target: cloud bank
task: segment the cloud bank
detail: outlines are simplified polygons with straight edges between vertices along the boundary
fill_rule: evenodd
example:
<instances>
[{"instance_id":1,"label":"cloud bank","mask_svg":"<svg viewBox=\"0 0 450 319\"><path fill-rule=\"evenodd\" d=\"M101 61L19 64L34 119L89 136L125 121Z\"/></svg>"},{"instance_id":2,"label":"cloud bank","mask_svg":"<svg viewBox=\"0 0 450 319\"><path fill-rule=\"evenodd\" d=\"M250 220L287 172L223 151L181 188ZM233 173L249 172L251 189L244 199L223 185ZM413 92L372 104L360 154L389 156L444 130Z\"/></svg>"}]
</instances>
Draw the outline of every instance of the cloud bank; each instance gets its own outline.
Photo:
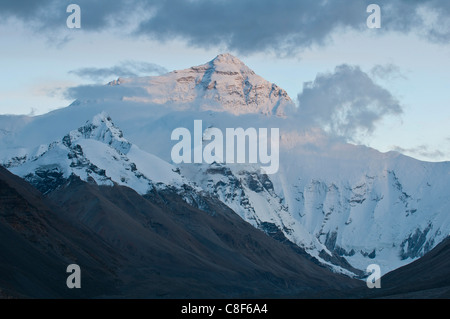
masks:
<instances>
[{"instance_id":1,"label":"cloud bank","mask_svg":"<svg viewBox=\"0 0 450 319\"><path fill-rule=\"evenodd\" d=\"M357 141L359 135L372 133L380 120L386 116L402 114L403 110L398 100L386 89L375 83L372 78L358 67L344 64L336 67L333 73L318 74L313 82L304 83L303 90L298 96L299 107L297 115L303 125L318 126L322 128L333 136L341 137L353 141Z\"/></svg>"},{"instance_id":2,"label":"cloud bank","mask_svg":"<svg viewBox=\"0 0 450 319\"><path fill-rule=\"evenodd\" d=\"M82 13L82 29L87 32L123 29L127 29L130 36L144 36L164 41L174 39L182 39L195 46L204 48L219 45L243 54L248 54L265 50L285 54L314 45L326 43L334 32L350 29L357 30L367 30L366 21L368 14L365 9L374 0L336 0L330 1L284 0L277 1L261 0L257 1L249 0L197 0L193 1L185 0L128 0L124 1L90 0L44 0L40 1L28 0L0 1L0 18L4 21L11 19L20 20L34 30L53 32L67 30L65 22L68 15L66 8L68 4L73 3L80 5ZM376 0L382 11L382 27L379 33L393 31L405 33L414 32L431 41L448 43L450 39L450 1L434 0Z\"/></svg>"},{"instance_id":3,"label":"cloud bank","mask_svg":"<svg viewBox=\"0 0 450 319\"><path fill-rule=\"evenodd\" d=\"M152 75L154 74L159 75L169 72L165 68L157 64L139 61L124 61L112 67L102 68L90 67L82 68L70 71L68 73L74 74L80 77L85 78L96 81L104 80L105 79L115 77L132 77L148 75Z\"/></svg>"}]
</instances>

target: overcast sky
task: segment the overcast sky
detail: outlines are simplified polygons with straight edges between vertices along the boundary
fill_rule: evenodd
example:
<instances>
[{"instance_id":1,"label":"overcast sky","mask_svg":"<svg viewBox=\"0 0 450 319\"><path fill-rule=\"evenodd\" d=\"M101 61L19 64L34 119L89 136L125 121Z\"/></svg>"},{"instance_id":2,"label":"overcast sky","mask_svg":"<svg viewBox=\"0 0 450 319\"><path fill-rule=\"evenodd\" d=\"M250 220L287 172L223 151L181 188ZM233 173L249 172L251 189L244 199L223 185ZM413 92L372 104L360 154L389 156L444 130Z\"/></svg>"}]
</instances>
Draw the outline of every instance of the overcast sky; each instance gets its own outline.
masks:
<instances>
[{"instance_id":1,"label":"overcast sky","mask_svg":"<svg viewBox=\"0 0 450 319\"><path fill-rule=\"evenodd\" d=\"M351 141L365 144L383 151L394 150L422 159L431 161L450 160L450 0L385 0L381 1L349 0L316 1L182 0L155 1L133 0L119 1L95 0L1 0L0 5L0 114L41 114L72 103L69 93L81 85L106 83L120 76L156 75L205 63L220 53L229 52L237 56L258 74L284 88L298 105L303 118ZM66 7L73 2L81 7L81 29L68 29ZM369 14L366 9L373 2L381 7L381 29L368 29L366 22Z\"/></svg>"}]
</instances>

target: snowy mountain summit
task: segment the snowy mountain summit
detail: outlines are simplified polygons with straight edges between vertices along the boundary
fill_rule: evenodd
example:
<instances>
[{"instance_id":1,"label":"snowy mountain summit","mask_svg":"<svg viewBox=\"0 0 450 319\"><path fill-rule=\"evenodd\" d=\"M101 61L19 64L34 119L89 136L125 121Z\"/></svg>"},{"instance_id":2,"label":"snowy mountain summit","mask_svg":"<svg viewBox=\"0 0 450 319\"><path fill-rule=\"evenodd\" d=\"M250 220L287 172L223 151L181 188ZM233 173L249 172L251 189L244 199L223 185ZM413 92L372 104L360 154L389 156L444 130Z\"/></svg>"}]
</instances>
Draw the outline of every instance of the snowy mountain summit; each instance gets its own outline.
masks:
<instances>
[{"instance_id":1,"label":"snowy mountain summit","mask_svg":"<svg viewBox=\"0 0 450 319\"><path fill-rule=\"evenodd\" d=\"M170 164L149 153L143 151L125 139L121 130L115 126L111 119L106 113L102 112L76 130L72 130L60 140L47 145L42 145L29 155L25 156L22 163L10 163L9 168L11 172L24 178L38 188L44 194L57 188L67 181L71 175L75 175L82 180L100 185L112 186L116 184L130 187L143 195L155 188L164 188L168 186L176 188L190 183L180 176Z\"/></svg>"},{"instance_id":2,"label":"snowy mountain summit","mask_svg":"<svg viewBox=\"0 0 450 319\"><path fill-rule=\"evenodd\" d=\"M286 91L256 74L241 61L229 53L219 55L208 63L183 70L174 71L161 76L154 76L134 78L120 78L108 84L114 86L119 85L128 90L131 95L124 96L122 100L129 100L139 102L162 104L169 103L179 104L185 107L188 105L198 107L202 110L226 111L237 115L251 113L273 114L282 116L286 107L293 104Z\"/></svg>"}]
</instances>

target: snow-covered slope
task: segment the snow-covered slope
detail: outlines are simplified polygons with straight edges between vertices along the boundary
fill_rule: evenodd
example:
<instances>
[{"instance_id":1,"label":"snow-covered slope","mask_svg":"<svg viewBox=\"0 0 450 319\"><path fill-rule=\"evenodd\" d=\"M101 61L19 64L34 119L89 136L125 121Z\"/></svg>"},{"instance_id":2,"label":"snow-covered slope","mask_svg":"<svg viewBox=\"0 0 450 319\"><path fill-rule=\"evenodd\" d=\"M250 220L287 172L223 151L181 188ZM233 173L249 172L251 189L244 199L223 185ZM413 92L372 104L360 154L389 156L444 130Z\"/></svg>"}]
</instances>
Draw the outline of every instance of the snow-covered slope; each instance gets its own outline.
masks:
<instances>
[{"instance_id":1,"label":"snow-covered slope","mask_svg":"<svg viewBox=\"0 0 450 319\"><path fill-rule=\"evenodd\" d=\"M204 189L216 196L251 224L267 232L272 232L274 226L293 242L306 249L311 255L340 272L359 274L352 267L363 271L372 263L380 264L383 274L406 264L422 256L450 234L450 163L427 163L394 153L383 154L373 150L348 146L345 157L340 150L328 149L327 154L312 155L298 148L291 152L285 149L281 154L280 171L275 175L262 175L257 167L215 164L205 167L182 166L181 172L198 183ZM338 260L342 256L351 267Z\"/></svg>"},{"instance_id":2,"label":"snow-covered slope","mask_svg":"<svg viewBox=\"0 0 450 319\"><path fill-rule=\"evenodd\" d=\"M329 250L343 256L356 268L364 269L371 263L378 263L384 273L407 263L423 255L450 234L450 184L450 163L425 163L394 153L382 154L373 150L366 150L348 146L345 155L330 148L331 157L307 156L295 151L292 159L302 155L304 159L288 163L289 155L285 154L285 163L278 183L286 200L286 204L298 223L302 225Z\"/></svg>"},{"instance_id":3,"label":"snow-covered slope","mask_svg":"<svg viewBox=\"0 0 450 319\"><path fill-rule=\"evenodd\" d=\"M272 234L278 232L335 270L350 274L363 272L369 264L377 263L385 273L420 257L450 235L450 162L434 163L422 162L393 152L384 154L372 149L330 140L319 131L305 129L286 114L281 116L284 107L292 103L285 92L257 75L236 58L227 54L217 57L209 63L157 77L121 79L111 83L104 98L90 101L82 99L70 106L38 117L0 118L0 123L15 123L3 128L5 132L0 137L1 161L14 173L46 186L58 185L58 180L73 173L84 179L107 185L114 183L131 187L143 194L156 185L177 187L181 190L183 184L215 196L252 225ZM257 165L225 164L184 164L177 167L171 164L170 148L176 143L170 138L174 128L183 127L193 131L193 120L203 120L203 128L216 127L225 132L225 128L280 128L280 169L276 175L262 174ZM106 114L95 115L105 110L121 130L114 126ZM77 129L80 125L95 116L94 120Z\"/></svg>"},{"instance_id":4,"label":"snow-covered slope","mask_svg":"<svg viewBox=\"0 0 450 319\"><path fill-rule=\"evenodd\" d=\"M60 140L47 145L41 145L30 154L25 155L19 159L12 160L5 165L13 173L24 178L36 186L45 193L56 188L63 183L73 174L85 181L94 182L99 185L112 185L116 184L130 187L143 195L148 193L155 187L169 187L179 188L184 185L189 185L188 181L178 174L173 166L153 155L143 151L125 139L121 130L114 125L111 119L105 112L97 115L80 128L72 131Z\"/></svg>"}]
</instances>

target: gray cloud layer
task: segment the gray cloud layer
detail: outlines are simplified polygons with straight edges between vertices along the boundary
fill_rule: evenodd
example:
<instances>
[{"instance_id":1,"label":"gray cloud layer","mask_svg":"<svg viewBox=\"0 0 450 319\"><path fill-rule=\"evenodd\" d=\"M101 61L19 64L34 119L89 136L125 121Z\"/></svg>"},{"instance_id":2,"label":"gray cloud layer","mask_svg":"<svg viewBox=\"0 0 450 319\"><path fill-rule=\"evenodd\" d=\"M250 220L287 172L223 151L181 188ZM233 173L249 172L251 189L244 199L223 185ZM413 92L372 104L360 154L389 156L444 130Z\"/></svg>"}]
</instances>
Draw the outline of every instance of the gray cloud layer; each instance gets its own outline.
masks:
<instances>
[{"instance_id":1,"label":"gray cloud layer","mask_svg":"<svg viewBox=\"0 0 450 319\"><path fill-rule=\"evenodd\" d=\"M123 61L117 65L107 68L98 68L92 67L82 68L68 72L78 76L90 79L96 81L102 80L113 77L132 77L144 75L150 75L155 74L159 75L167 73L167 69L159 65L151 63L138 61Z\"/></svg>"},{"instance_id":2,"label":"gray cloud layer","mask_svg":"<svg viewBox=\"0 0 450 319\"><path fill-rule=\"evenodd\" d=\"M376 123L386 116L391 115L399 115L403 112L401 106L395 97L387 90L375 83L370 76L358 67L344 64L336 67L334 73L318 74L313 82L304 83L303 90L298 96L299 107L298 112L299 120L306 125L318 125L334 136L344 137L349 140L355 140L359 134L369 134L374 131Z\"/></svg>"},{"instance_id":3,"label":"gray cloud layer","mask_svg":"<svg viewBox=\"0 0 450 319\"><path fill-rule=\"evenodd\" d=\"M340 28L347 28L359 30L366 29L367 5L375 2L382 7L382 27L380 34L385 31L418 32L431 41L450 42L450 1L436 0L338 0L329 1L285 0L276 1L270 0L232 0L222 1L200 0L191 1L185 0L150 1L142 0L111 1L105 0L79 0L75 1L59 0L16 0L0 2L0 18L14 17L31 25L34 29L52 31L66 28L65 22L68 15L65 10L68 4L73 3L80 5L82 12L82 29L88 31L98 31L126 25L138 25L129 32L133 34L147 36L161 40L180 38L195 46L208 47L219 44L242 53L251 53L263 50L270 50L280 53L285 53L326 42L332 33ZM425 12L432 12L436 20L430 22Z\"/></svg>"}]
</instances>

